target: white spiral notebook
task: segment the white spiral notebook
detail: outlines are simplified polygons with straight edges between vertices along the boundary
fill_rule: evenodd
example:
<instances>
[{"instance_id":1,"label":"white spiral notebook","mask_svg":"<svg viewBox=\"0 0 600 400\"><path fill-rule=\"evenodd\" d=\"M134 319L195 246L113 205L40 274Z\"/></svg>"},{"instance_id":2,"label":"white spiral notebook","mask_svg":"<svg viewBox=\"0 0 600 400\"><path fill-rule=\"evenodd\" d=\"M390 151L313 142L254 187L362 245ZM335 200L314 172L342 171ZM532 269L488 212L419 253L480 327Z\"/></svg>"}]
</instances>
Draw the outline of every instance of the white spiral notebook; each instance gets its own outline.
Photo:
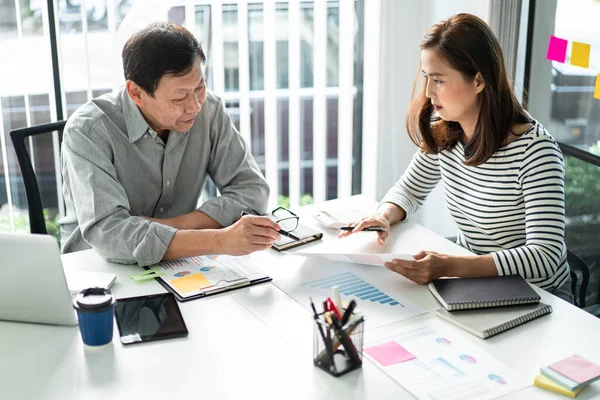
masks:
<instances>
[{"instance_id":1,"label":"white spiral notebook","mask_svg":"<svg viewBox=\"0 0 600 400\"><path fill-rule=\"evenodd\" d=\"M552 306L542 303L536 304L501 307L497 307L486 309L482 309L455 311L449 311L442 307L435 312L437 316L483 339L490 337L537 318L552 312Z\"/></svg>"}]
</instances>

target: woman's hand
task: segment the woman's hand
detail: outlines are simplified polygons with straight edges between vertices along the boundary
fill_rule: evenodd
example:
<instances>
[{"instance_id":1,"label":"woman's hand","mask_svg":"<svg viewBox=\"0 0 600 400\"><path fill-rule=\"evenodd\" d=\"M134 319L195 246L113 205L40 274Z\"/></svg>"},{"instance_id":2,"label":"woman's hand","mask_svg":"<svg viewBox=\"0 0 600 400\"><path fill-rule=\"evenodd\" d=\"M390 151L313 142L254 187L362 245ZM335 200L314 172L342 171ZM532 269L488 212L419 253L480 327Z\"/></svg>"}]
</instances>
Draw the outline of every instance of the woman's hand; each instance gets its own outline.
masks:
<instances>
[{"instance_id":1,"label":"woman's hand","mask_svg":"<svg viewBox=\"0 0 600 400\"><path fill-rule=\"evenodd\" d=\"M441 254L431 251L422 251L413 256L416 260L407 260L395 259L390 262L385 263L386 268L402 275L408 279L420 284L426 284L435 279L445 276L449 276L448 272L451 264L451 256Z\"/></svg>"},{"instance_id":2,"label":"woman's hand","mask_svg":"<svg viewBox=\"0 0 600 400\"><path fill-rule=\"evenodd\" d=\"M341 238L346 237L354 233L360 232L363 229L369 227L380 227L384 228L384 231L377 232L378 236L378 244L382 246L387 238L388 238L390 229L390 222L384 214L380 213L377 213L369 217L366 217L357 222L347 224L355 228L350 231L342 231L338 237Z\"/></svg>"}]
</instances>

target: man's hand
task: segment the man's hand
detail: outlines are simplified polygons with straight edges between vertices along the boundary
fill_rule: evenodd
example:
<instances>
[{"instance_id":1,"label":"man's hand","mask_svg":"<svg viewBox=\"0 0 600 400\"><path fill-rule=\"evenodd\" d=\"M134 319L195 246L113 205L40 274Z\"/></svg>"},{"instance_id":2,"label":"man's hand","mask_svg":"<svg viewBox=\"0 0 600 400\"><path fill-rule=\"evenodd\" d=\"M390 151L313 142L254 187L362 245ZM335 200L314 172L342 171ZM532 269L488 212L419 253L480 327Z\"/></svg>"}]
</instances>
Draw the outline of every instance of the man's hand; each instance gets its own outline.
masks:
<instances>
[{"instance_id":1,"label":"man's hand","mask_svg":"<svg viewBox=\"0 0 600 400\"><path fill-rule=\"evenodd\" d=\"M280 226L268 217L261 216L245 215L232 225L226 228L216 231L215 234L219 248L219 254L240 255L245 255L253 252L270 248L274 241L279 240L281 236L278 232L280 230Z\"/></svg>"},{"instance_id":2,"label":"man's hand","mask_svg":"<svg viewBox=\"0 0 600 400\"><path fill-rule=\"evenodd\" d=\"M395 259L390 262L385 263L386 268L390 270L398 273L419 284L426 284L435 279L445 276L449 276L447 271L449 270L451 262L450 256L430 251L422 251L413 256L415 260L407 260Z\"/></svg>"},{"instance_id":3,"label":"man's hand","mask_svg":"<svg viewBox=\"0 0 600 400\"><path fill-rule=\"evenodd\" d=\"M380 227L384 228L384 231L378 232L378 244L382 246L387 238L388 238L390 230L390 223L388 219L383 213L377 213L369 217L366 217L357 222L349 223L348 226L353 226L355 230L347 231L342 231L338 237L341 238L346 237L354 233L360 232L363 229L369 227Z\"/></svg>"}]
</instances>

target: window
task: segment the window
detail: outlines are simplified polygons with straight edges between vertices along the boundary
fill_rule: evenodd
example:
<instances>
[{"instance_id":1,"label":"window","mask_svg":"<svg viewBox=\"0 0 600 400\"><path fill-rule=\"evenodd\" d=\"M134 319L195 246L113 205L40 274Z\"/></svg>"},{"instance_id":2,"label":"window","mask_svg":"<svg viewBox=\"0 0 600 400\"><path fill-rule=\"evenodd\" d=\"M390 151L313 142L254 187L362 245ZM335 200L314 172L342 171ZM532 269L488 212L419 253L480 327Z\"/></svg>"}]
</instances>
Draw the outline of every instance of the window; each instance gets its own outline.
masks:
<instances>
[{"instance_id":1,"label":"window","mask_svg":"<svg viewBox=\"0 0 600 400\"><path fill-rule=\"evenodd\" d=\"M557 141L575 146L600 157L600 99L594 98L594 91L600 69L600 30L597 22L600 17L600 0L551 0L535 2L535 17L529 93L529 109L532 115L540 120ZM598 213L598 194L600 190L597 167L589 162L571 155L565 155L565 205L566 241L568 248L587 263L592 271L600 264L600 246L596 245L600 224ZM550 61L545 58L551 35L568 41L565 62ZM588 68L572 65L573 51L573 41L591 45Z\"/></svg>"},{"instance_id":2,"label":"window","mask_svg":"<svg viewBox=\"0 0 600 400\"><path fill-rule=\"evenodd\" d=\"M293 206L310 201L319 201L360 192L360 162L362 87L361 31L363 2L315 1L249 2L243 1L169 0L149 9L143 0L54 0L56 29L50 29L47 0L18 0L0 3L0 51L3 57L0 67L0 130L2 149L0 174L0 231L28 230L27 205L19 168L9 136L10 130L56 120L58 115L70 116L79 106L93 98L112 91L124 84L121 59L122 46L132 33L153 21L168 20L180 23L194 33L206 52L208 86L223 99L236 126L249 145L272 189L272 202ZM51 199L48 206L57 208L60 201L53 172L39 170L55 183L43 188L42 196ZM54 80L50 46L50 37L58 39L58 57L60 61L60 82ZM35 149L39 157L53 153ZM55 101L54 90L61 94Z\"/></svg>"},{"instance_id":3,"label":"window","mask_svg":"<svg viewBox=\"0 0 600 400\"><path fill-rule=\"evenodd\" d=\"M543 123L556 140L579 147L587 151L600 155L600 99L594 98L594 92L597 76L600 72L600 32L597 22L600 17L600 0L556 0L545 2L535 2L536 17L534 27L532 68L530 78L529 108L533 115ZM565 62L550 61L545 58L550 34L568 41ZM591 44L591 49L588 68L571 65L573 42Z\"/></svg>"}]
</instances>

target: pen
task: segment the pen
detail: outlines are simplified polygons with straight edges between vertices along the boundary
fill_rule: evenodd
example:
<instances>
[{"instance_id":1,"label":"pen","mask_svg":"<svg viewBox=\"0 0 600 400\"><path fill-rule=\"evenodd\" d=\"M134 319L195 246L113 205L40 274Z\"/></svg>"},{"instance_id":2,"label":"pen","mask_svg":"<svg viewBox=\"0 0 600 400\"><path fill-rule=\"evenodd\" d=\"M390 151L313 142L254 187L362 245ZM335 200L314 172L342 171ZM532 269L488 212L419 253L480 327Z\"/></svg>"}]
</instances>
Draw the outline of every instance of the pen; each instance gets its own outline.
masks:
<instances>
[{"instance_id":1,"label":"pen","mask_svg":"<svg viewBox=\"0 0 600 400\"><path fill-rule=\"evenodd\" d=\"M361 231L373 231L382 232L386 230L382 227L378 226L375 226L371 227L367 227L362 229ZM344 226L339 228L339 229L345 231L351 231L356 227L348 226Z\"/></svg>"},{"instance_id":2,"label":"pen","mask_svg":"<svg viewBox=\"0 0 600 400\"><path fill-rule=\"evenodd\" d=\"M357 304L355 300L351 300L343 315L341 322L342 327L347 323L349 319L353 312L353 311Z\"/></svg>"},{"instance_id":3,"label":"pen","mask_svg":"<svg viewBox=\"0 0 600 400\"><path fill-rule=\"evenodd\" d=\"M335 314L338 320L339 320L342 318L340 313L335 304L331 299L332 298L328 298L327 301L328 306L328 310L332 311L332 314Z\"/></svg>"},{"instance_id":4,"label":"pen","mask_svg":"<svg viewBox=\"0 0 600 400\"><path fill-rule=\"evenodd\" d=\"M353 316L348 320L348 326L344 329L345 333L349 336L353 334L354 332L360 325L363 321L363 317ZM331 349L332 354L335 354L341 344L342 344L337 336L331 341L332 351ZM326 348L320 352L317 358L320 361L324 359L328 354Z\"/></svg>"},{"instance_id":5,"label":"pen","mask_svg":"<svg viewBox=\"0 0 600 400\"><path fill-rule=\"evenodd\" d=\"M318 314L314 305L313 301L311 297L309 297L311 305L312 311L313 309L315 322L317 324L319 332L324 344L325 348L330 360L333 361L333 352L331 348L331 340L327 340L324 333L320 323L319 324L318 318Z\"/></svg>"},{"instance_id":6,"label":"pen","mask_svg":"<svg viewBox=\"0 0 600 400\"><path fill-rule=\"evenodd\" d=\"M362 364L356 348L347 333L343 329L340 324L340 321L334 313L332 315L333 324L333 328L336 335L343 346L349 358L357 364Z\"/></svg>"},{"instance_id":7,"label":"pen","mask_svg":"<svg viewBox=\"0 0 600 400\"><path fill-rule=\"evenodd\" d=\"M300 238L285 230L281 229L278 232L282 235L288 237L293 240L298 241L303 241ZM241 211L241 216L249 215L253 215L245 211Z\"/></svg>"}]
</instances>

